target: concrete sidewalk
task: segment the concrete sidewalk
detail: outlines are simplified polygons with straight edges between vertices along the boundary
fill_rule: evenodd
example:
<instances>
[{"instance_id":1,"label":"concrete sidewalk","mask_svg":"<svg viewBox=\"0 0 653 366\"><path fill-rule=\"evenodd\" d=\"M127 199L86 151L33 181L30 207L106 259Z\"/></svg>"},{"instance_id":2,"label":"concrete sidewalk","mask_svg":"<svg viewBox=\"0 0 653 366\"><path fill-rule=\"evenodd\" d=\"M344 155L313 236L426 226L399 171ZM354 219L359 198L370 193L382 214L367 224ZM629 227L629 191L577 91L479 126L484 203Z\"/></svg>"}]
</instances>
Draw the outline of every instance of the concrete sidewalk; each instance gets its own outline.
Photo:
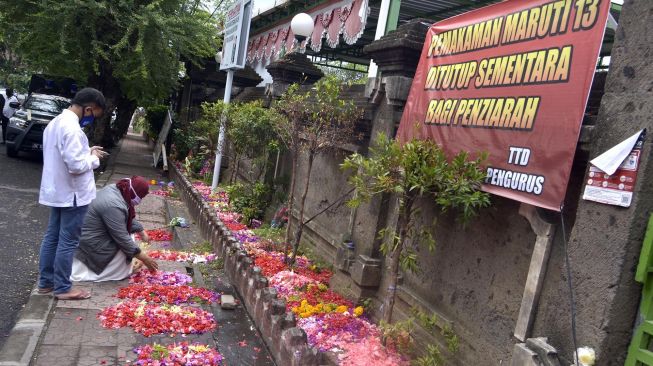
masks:
<instances>
[{"instance_id":1,"label":"concrete sidewalk","mask_svg":"<svg viewBox=\"0 0 653 366\"><path fill-rule=\"evenodd\" d=\"M79 301L56 301L49 295L38 295L35 290L0 353L0 366L11 365L55 365L59 366L104 365L123 365L133 363L137 356L131 351L137 346L154 343L165 344L182 341L203 343L217 348L225 357L225 363L229 365L273 365L265 346L243 310L237 311L223 310L216 306L202 306L213 313L219 325L214 334L190 335L158 335L147 338L135 332L130 328L104 329L96 317L99 311L120 301L115 295L120 287L126 287L128 280L114 282L94 283L76 283L75 286L87 289L92 293L91 299ZM160 171L152 167L152 149L142 137L134 134L128 134L112 157L106 171L96 181L102 186L132 175L139 175L148 179L165 180ZM167 202L164 198L154 195L148 195L137 208L137 219L148 229L163 228L168 222L170 213L187 214L185 207L178 202ZM183 263L159 261L161 270L175 270L194 273L196 283L204 283L200 273ZM178 245L189 245L177 237L175 241ZM186 230L190 233L195 231L194 224ZM158 249L154 243L150 249ZM233 352L241 347L242 351Z\"/></svg>"}]
</instances>

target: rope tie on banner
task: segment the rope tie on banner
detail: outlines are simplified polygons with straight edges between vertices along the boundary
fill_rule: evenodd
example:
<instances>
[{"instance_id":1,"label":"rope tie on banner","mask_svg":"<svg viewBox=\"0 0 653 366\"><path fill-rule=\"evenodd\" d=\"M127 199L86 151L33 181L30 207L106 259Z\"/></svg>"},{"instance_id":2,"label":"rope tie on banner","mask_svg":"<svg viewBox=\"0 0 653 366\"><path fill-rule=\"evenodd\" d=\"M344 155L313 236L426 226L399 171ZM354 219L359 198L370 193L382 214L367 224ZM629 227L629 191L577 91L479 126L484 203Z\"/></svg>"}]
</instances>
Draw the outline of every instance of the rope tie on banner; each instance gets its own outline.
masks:
<instances>
[{"instance_id":1,"label":"rope tie on banner","mask_svg":"<svg viewBox=\"0 0 653 366\"><path fill-rule=\"evenodd\" d=\"M574 349L574 353L575 365L579 365L578 354L577 336L576 327L576 307L573 288L571 273L571 269L569 257L568 244L565 223L564 219L563 204L560 207L560 216L563 240L563 244L565 257L565 263L567 278L567 282L569 290L569 297L571 312L571 317L572 339Z\"/></svg>"}]
</instances>

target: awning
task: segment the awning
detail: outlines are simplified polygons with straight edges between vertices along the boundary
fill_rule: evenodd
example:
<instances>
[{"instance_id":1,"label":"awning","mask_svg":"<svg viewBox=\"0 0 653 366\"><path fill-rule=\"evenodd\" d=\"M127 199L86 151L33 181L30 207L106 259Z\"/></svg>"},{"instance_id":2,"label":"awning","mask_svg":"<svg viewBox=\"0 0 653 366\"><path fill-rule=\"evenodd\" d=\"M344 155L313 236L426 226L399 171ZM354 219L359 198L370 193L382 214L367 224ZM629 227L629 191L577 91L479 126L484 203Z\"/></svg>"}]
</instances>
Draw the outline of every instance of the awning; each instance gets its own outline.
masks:
<instances>
[{"instance_id":1,"label":"awning","mask_svg":"<svg viewBox=\"0 0 653 366\"><path fill-rule=\"evenodd\" d=\"M341 33L344 42L349 45L355 44L364 32L369 13L368 0L332 0L308 13L314 20L314 30L312 35L299 46L302 51L309 47L314 52L319 53L324 42L333 49L339 46ZM251 64L258 62L266 64L279 58L280 55L296 46L296 40L290 28L290 20L280 25L275 27L251 38L248 44L247 60Z\"/></svg>"}]
</instances>

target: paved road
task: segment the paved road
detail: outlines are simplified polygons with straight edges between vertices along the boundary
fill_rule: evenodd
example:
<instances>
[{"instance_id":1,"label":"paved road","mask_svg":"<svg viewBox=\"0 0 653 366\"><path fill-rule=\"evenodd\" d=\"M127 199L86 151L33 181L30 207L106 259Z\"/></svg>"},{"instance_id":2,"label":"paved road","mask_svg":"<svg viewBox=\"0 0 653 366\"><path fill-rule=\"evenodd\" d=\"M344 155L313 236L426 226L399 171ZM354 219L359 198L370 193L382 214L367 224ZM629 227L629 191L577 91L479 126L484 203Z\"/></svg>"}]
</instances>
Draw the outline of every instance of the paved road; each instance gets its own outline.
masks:
<instances>
[{"instance_id":1,"label":"paved road","mask_svg":"<svg viewBox=\"0 0 653 366\"><path fill-rule=\"evenodd\" d=\"M40 183L42 166L42 159L38 154L30 156L21 154L19 159L13 159L6 156L5 146L0 144L0 281L0 348L4 343L7 335L15 323L18 313L27 301L29 293L36 280L38 263L38 251L48 218L48 209L38 204L38 191Z\"/></svg>"}]
</instances>

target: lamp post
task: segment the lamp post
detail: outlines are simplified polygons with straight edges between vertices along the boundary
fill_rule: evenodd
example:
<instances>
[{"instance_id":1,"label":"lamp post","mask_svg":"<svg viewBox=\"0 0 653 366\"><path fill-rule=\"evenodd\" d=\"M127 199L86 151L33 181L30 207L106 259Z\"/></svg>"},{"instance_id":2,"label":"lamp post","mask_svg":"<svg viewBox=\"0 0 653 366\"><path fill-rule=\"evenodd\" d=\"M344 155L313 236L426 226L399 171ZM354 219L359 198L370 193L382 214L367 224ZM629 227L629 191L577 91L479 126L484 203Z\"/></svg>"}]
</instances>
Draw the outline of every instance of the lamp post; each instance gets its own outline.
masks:
<instances>
[{"instance_id":1,"label":"lamp post","mask_svg":"<svg viewBox=\"0 0 653 366\"><path fill-rule=\"evenodd\" d=\"M299 45L311 35L313 31L314 27L314 22L311 16L305 13L299 13L292 18L291 25L291 29Z\"/></svg>"}]
</instances>

